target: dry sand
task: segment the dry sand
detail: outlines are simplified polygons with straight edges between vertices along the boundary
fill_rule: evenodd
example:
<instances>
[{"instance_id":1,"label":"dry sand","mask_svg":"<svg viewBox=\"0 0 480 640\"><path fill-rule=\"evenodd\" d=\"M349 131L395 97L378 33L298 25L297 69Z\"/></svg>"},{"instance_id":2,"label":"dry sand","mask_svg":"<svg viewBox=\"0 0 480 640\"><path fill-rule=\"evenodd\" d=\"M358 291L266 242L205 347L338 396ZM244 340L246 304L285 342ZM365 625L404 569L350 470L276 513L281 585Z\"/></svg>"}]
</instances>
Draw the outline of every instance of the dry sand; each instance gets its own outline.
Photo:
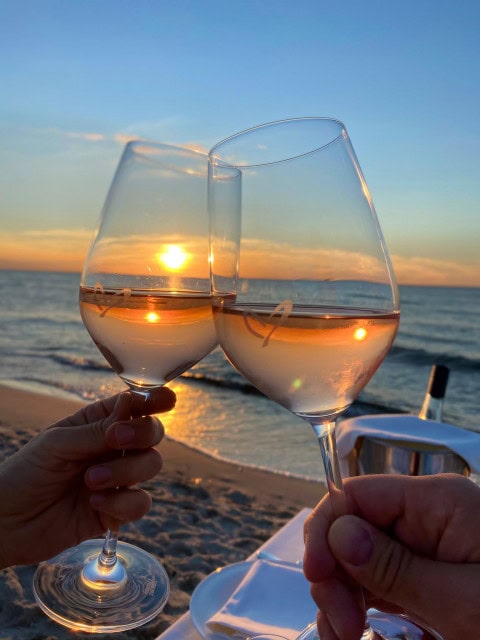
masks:
<instances>
[{"instance_id":1,"label":"dry sand","mask_svg":"<svg viewBox=\"0 0 480 640\"><path fill-rule=\"evenodd\" d=\"M217 568L246 558L303 507L313 507L326 490L322 484L218 460L165 437L160 447L165 462L159 477L143 486L152 493L153 506L149 514L141 520L121 528L121 539L137 545L158 556L168 572L171 582L171 597L160 616L145 626L128 632L110 635L120 640L125 638L154 639L187 610L192 591L203 578ZM95 635L73 633L51 621L42 613L34 601L31 585L35 566L9 568L0 572L0 640L40 640L93 639ZM44 427L76 410L82 403L0 385L0 461L10 455Z\"/></svg>"}]
</instances>

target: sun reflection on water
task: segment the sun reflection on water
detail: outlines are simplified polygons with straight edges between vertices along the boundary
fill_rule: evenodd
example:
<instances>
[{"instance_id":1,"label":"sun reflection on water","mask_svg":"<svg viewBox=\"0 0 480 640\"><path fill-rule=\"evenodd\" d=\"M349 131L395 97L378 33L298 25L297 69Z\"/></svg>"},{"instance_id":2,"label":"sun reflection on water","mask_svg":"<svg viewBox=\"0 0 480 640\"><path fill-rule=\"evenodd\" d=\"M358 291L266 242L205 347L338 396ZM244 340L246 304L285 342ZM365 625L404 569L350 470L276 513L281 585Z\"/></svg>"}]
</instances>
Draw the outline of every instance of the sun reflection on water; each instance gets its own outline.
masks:
<instances>
[{"instance_id":1,"label":"sun reflection on water","mask_svg":"<svg viewBox=\"0 0 480 640\"><path fill-rule=\"evenodd\" d=\"M188 442L194 446L202 448L202 441L205 440L203 447L209 449L207 427L211 424L213 415L220 413L213 403L211 394L199 385L187 384L180 380L175 380L168 385L175 393L177 397L176 406L172 411L158 415L164 426L166 435L176 440ZM192 442L191 424L195 422L195 442Z\"/></svg>"}]
</instances>

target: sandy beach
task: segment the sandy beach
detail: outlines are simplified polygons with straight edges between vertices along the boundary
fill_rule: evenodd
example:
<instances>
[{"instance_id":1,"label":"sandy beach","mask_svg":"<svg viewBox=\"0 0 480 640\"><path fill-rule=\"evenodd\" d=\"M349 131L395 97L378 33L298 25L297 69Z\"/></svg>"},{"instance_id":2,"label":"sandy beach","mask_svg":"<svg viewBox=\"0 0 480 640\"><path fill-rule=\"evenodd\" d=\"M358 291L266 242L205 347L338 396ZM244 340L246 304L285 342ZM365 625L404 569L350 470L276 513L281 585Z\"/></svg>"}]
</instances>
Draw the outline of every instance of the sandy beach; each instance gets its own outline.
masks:
<instances>
[{"instance_id":1,"label":"sandy beach","mask_svg":"<svg viewBox=\"0 0 480 640\"><path fill-rule=\"evenodd\" d=\"M144 486L152 493L153 506L149 514L141 520L121 528L121 539L137 545L158 556L165 566L171 581L171 595L166 607L157 619L139 629L114 635L117 639L134 638L145 640L155 638L187 610L192 591L203 578L217 568L246 558L303 507L313 507L326 490L322 484L226 462L194 450L167 437L160 446L165 465L158 477ZM94 635L73 633L51 621L41 612L34 600L31 585L35 566L9 568L0 573L0 640L60 640L96 637ZM0 461L9 456L43 428L78 409L82 402L40 394L0 385Z\"/></svg>"}]
</instances>

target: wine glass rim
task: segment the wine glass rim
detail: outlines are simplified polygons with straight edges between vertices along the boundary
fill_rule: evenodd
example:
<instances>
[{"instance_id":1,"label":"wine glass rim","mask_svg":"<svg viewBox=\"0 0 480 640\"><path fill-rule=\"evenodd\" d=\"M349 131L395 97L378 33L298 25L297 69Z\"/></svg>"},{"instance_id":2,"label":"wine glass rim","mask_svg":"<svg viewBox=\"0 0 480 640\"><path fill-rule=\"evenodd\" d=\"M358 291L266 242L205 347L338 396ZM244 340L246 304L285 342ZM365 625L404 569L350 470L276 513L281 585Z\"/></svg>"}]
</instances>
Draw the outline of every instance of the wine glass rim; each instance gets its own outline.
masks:
<instances>
[{"instance_id":1,"label":"wine glass rim","mask_svg":"<svg viewBox=\"0 0 480 640\"><path fill-rule=\"evenodd\" d=\"M251 168L278 164L313 154L335 143L339 138L347 136L346 128L343 122L337 118L326 116L303 116L272 121L260 124L235 133L220 141L211 148L208 154L209 162L217 164L222 166L240 169L245 168ZM263 163L241 164L232 163L214 154L222 147L240 137L260 130L279 125L289 124L297 122L305 122L307 121L329 122L336 125L339 129L338 135L333 137L327 142L306 152L272 161Z\"/></svg>"}]
</instances>

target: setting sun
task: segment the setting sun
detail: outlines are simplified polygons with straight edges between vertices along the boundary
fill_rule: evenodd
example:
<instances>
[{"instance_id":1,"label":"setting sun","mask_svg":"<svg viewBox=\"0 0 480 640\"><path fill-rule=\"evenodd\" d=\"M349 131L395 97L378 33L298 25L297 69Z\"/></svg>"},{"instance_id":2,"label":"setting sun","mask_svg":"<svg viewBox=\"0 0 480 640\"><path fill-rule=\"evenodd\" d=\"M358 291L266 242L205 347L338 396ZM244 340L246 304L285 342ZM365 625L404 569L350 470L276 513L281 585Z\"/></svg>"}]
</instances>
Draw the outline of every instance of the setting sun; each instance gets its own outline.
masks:
<instances>
[{"instance_id":1,"label":"setting sun","mask_svg":"<svg viewBox=\"0 0 480 640\"><path fill-rule=\"evenodd\" d=\"M162 263L169 269L173 271L181 269L184 265L188 259L188 255L182 247L178 245L166 245L161 252L157 253L157 257L158 261Z\"/></svg>"}]
</instances>

